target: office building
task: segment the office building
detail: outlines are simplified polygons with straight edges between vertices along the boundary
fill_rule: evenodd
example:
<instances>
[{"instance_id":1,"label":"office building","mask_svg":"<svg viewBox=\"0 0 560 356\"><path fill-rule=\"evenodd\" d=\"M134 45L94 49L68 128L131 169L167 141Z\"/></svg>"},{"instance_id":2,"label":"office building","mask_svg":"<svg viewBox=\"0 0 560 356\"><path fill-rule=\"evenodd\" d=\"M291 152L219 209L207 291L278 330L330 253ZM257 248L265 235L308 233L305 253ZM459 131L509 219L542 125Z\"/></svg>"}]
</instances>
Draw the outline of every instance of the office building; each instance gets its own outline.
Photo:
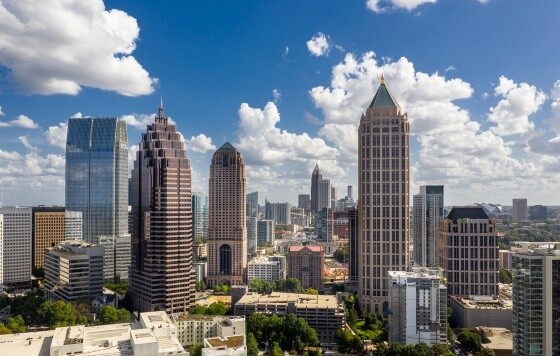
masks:
<instances>
[{"instance_id":1,"label":"office building","mask_svg":"<svg viewBox=\"0 0 560 356\"><path fill-rule=\"evenodd\" d=\"M298 208L292 207L291 212L291 224L296 225L304 227L310 226L312 221L312 214L310 210L308 209Z\"/></svg>"},{"instance_id":2,"label":"office building","mask_svg":"<svg viewBox=\"0 0 560 356\"><path fill-rule=\"evenodd\" d=\"M105 247L104 270L104 276L114 276L115 280L120 281L125 281L129 279L129 270L131 263L131 236L127 234L127 235L116 236L108 235L101 235L99 238L99 246ZM113 281L113 279L109 279L109 281Z\"/></svg>"},{"instance_id":3,"label":"office building","mask_svg":"<svg viewBox=\"0 0 560 356\"><path fill-rule=\"evenodd\" d=\"M413 214L412 229L414 248L414 262L415 266L434 267L438 265L437 252L437 240L439 236L439 222L444 216L444 190L443 186L420 186L420 193L413 196Z\"/></svg>"},{"instance_id":4,"label":"office building","mask_svg":"<svg viewBox=\"0 0 560 356\"><path fill-rule=\"evenodd\" d=\"M311 204L311 210L316 214L319 210L319 185L322 180L322 175L319 168L318 163L316 163L316 165L312 173L311 180L311 192L310 196Z\"/></svg>"},{"instance_id":5,"label":"office building","mask_svg":"<svg viewBox=\"0 0 560 356\"><path fill-rule=\"evenodd\" d=\"M333 238L338 237L339 240L344 239L349 239L349 216L348 211L333 211Z\"/></svg>"},{"instance_id":6,"label":"office building","mask_svg":"<svg viewBox=\"0 0 560 356\"><path fill-rule=\"evenodd\" d=\"M201 193L192 193L192 204L193 238L194 241L198 241L207 238L208 224L208 197Z\"/></svg>"},{"instance_id":7,"label":"office building","mask_svg":"<svg viewBox=\"0 0 560 356\"><path fill-rule=\"evenodd\" d=\"M234 148L230 143L226 142L214 153L210 167L209 184L209 219L208 242L208 285L212 287L218 284L240 285L245 283L246 278L247 256L246 210L246 189L245 166L241 153Z\"/></svg>"},{"instance_id":8,"label":"office building","mask_svg":"<svg viewBox=\"0 0 560 356\"><path fill-rule=\"evenodd\" d=\"M183 347L189 347L203 344L205 339L217 337L227 337L237 335L245 335L246 324L244 316L219 316L197 315L191 315L184 313L173 315L170 317L177 329L177 337Z\"/></svg>"},{"instance_id":9,"label":"office building","mask_svg":"<svg viewBox=\"0 0 560 356\"><path fill-rule=\"evenodd\" d=\"M147 126L147 131L142 136L131 176L133 189L132 198L133 229L132 234L132 253L130 273L131 282L130 289L134 310L143 311L164 310L171 313L187 311L194 301L195 289L195 272L193 268L192 243L191 169L185 146L177 129L164 114L164 110L161 105L153 124Z\"/></svg>"},{"instance_id":10,"label":"office building","mask_svg":"<svg viewBox=\"0 0 560 356\"><path fill-rule=\"evenodd\" d=\"M4 284L3 273L4 255L3 246L4 240L3 215L4 214L0 213L0 291L3 291Z\"/></svg>"},{"instance_id":11,"label":"office building","mask_svg":"<svg viewBox=\"0 0 560 356\"><path fill-rule=\"evenodd\" d=\"M364 311L382 313L388 307L388 271L406 271L409 264L410 225L409 220L409 139L410 129L408 119L388 90L382 75L380 86L365 113L361 116L358 134L359 145L358 180L358 213L360 220L358 235L358 250L360 255L358 260L359 286L360 303Z\"/></svg>"},{"instance_id":12,"label":"office building","mask_svg":"<svg viewBox=\"0 0 560 356\"><path fill-rule=\"evenodd\" d=\"M32 208L32 267L44 267L45 250L65 241L65 207L47 207L41 206Z\"/></svg>"},{"instance_id":13,"label":"office building","mask_svg":"<svg viewBox=\"0 0 560 356\"><path fill-rule=\"evenodd\" d=\"M517 356L526 355L560 355L560 349L560 291L560 243L552 243L536 247L531 250L524 251L514 254L513 261L513 355Z\"/></svg>"},{"instance_id":14,"label":"office building","mask_svg":"<svg viewBox=\"0 0 560 356\"><path fill-rule=\"evenodd\" d=\"M347 188L347 197L350 201L354 201L353 194L353 187L352 185L348 185Z\"/></svg>"},{"instance_id":15,"label":"office building","mask_svg":"<svg viewBox=\"0 0 560 356\"><path fill-rule=\"evenodd\" d=\"M318 198L318 202L317 213L323 208L331 208L332 200L332 189L330 180L326 179L324 179L319 182Z\"/></svg>"},{"instance_id":16,"label":"office building","mask_svg":"<svg viewBox=\"0 0 560 356\"><path fill-rule=\"evenodd\" d=\"M104 249L103 247L79 241L68 241L48 249L45 255L45 288L47 298L51 300L63 300L67 302L71 302L81 300L90 300L103 293L103 275Z\"/></svg>"},{"instance_id":17,"label":"office building","mask_svg":"<svg viewBox=\"0 0 560 356\"><path fill-rule=\"evenodd\" d=\"M298 207L299 209L303 209L310 210L311 208L311 199L310 194L299 194L298 197Z\"/></svg>"},{"instance_id":18,"label":"office building","mask_svg":"<svg viewBox=\"0 0 560 356\"><path fill-rule=\"evenodd\" d=\"M271 246L274 240L275 226L275 222L272 220L259 220L257 223L257 244L258 248L265 246Z\"/></svg>"},{"instance_id":19,"label":"office building","mask_svg":"<svg viewBox=\"0 0 560 356\"><path fill-rule=\"evenodd\" d=\"M274 220L276 224L287 225L291 225L291 212L292 206L289 202L281 203L271 203L267 200L265 200L265 219L270 220Z\"/></svg>"},{"instance_id":20,"label":"office building","mask_svg":"<svg viewBox=\"0 0 560 356\"><path fill-rule=\"evenodd\" d=\"M527 200L526 198L522 198L520 199L513 199L512 216L512 220L515 222L523 221L527 220Z\"/></svg>"},{"instance_id":21,"label":"office building","mask_svg":"<svg viewBox=\"0 0 560 356\"><path fill-rule=\"evenodd\" d=\"M542 221L547 220L547 216L548 210L546 206L538 205L534 205L529 208L529 219L532 220L540 220Z\"/></svg>"},{"instance_id":22,"label":"office building","mask_svg":"<svg viewBox=\"0 0 560 356\"><path fill-rule=\"evenodd\" d=\"M65 213L65 227L64 229L65 241L81 241L83 236L82 231L83 225L82 216L81 212L74 211L70 211L66 210Z\"/></svg>"},{"instance_id":23,"label":"office building","mask_svg":"<svg viewBox=\"0 0 560 356\"><path fill-rule=\"evenodd\" d=\"M258 196L258 192L253 192L246 195L246 212L247 216L255 217L258 218L259 216L259 207Z\"/></svg>"},{"instance_id":24,"label":"office building","mask_svg":"<svg viewBox=\"0 0 560 356\"><path fill-rule=\"evenodd\" d=\"M247 242L248 254L252 256L256 254L257 252L258 241L257 236L257 218L255 217L247 216L246 219L247 238Z\"/></svg>"},{"instance_id":25,"label":"office building","mask_svg":"<svg viewBox=\"0 0 560 356\"><path fill-rule=\"evenodd\" d=\"M398 271L389 271L389 311L388 315L389 337L389 343L414 344L424 343L428 345L447 344L447 292L442 268L412 268L412 272Z\"/></svg>"},{"instance_id":26,"label":"office building","mask_svg":"<svg viewBox=\"0 0 560 356\"><path fill-rule=\"evenodd\" d=\"M324 250L322 246L318 245L312 245L298 246L294 245L289 247L288 254L288 278L296 278L300 280L301 284L304 289L313 288L319 291L324 290L324 275L325 265Z\"/></svg>"},{"instance_id":27,"label":"office building","mask_svg":"<svg viewBox=\"0 0 560 356\"><path fill-rule=\"evenodd\" d=\"M326 207L320 209L316 216L315 228L315 232L318 240L324 241L328 242L332 240L333 236L334 224L333 209Z\"/></svg>"},{"instance_id":28,"label":"office building","mask_svg":"<svg viewBox=\"0 0 560 356\"><path fill-rule=\"evenodd\" d=\"M512 315L512 299L503 294L498 298L491 296L449 296L449 306L452 311L453 318L458 328L474 328L481 326L504 328L511 330L513 320Z\"/></svg>"},{"instance_id":29,"label":"office building","mask_svg":"<svg viewBox=\"0 0 560 356\"><path fill-rule=\"evenodd\" d=\"M256 278L269 281L276 281L286 279L286 256L278 255L272 256L262 256L253 258L247 265L248 281L248 285Z\"/></svg>"},{"instance_id":30,"label":"office building","mask_svg":"<svg viewBox=\"0 0 560 356\"><path fill-rule=\"evenodd\" d=\"M195 281L198 282L206 281L207 275L207 262L205 261L195 261L197 262L193 262L193 268L195 271Z\"/></svg>"},{"instance_id":31,"label":"office building","mask_svg":"<svg viewBox=\"0 0 560 356\"><path fill-rule=\"evenodd\" d=\"M90 243L100 244L101 236L111 236L115 245L120 237L128 238L128 147L126 123L115 118L71 118L68 123L68 130L66 148L66 183L65 198L67 210L81 212L83 225L82 230L83 240ZM116 265L106 271L113 271L114 275L105 275L105 280L118 280L127 275L123 270L120 275ZM119 264L118 258L115 254L112 260ZM126 256L126 262L131 257Z\"/></svg>"},{"instance_id":32,"label":"office building","mask_svg":"<svg viewBox=\"0 0 560 356\"><path fill-rule=\"evenodd\" d=\"M349 220L348 239L349 241L348 245L349 257L348 269L349 281L350 286L353 291L357 289L358 285L358 260L360 256L358 249L358 233L359 219L358 210L354 208L349 210L348 214Z\"/></svg>"},{"instance_id":33,"label":"office building","mask_svg":"<svg viewBox=\"0 0 560 356\"><path fill-rule=\"evenodd\" d=\"M32 256L32 208L8 207L4 207L0 209L0 214L3 215L3 238L2 242L3 248L3 285L13 287L26 289L31 286Z\"/></svg>"},{"instance_id":34,"label":"office building","mask_svg":"<svg viewBox=\"0 0 560 356\"><path fill-rule=\"evenodd\" d=\"M499 263L498 244L498 239L495 221L489 218L481 207L453 207L445 219L441 219L438 244L439 266L445 270L448 283L448 294L462 296L499 296L498 282Z\"/></svg>"}]
</instances>

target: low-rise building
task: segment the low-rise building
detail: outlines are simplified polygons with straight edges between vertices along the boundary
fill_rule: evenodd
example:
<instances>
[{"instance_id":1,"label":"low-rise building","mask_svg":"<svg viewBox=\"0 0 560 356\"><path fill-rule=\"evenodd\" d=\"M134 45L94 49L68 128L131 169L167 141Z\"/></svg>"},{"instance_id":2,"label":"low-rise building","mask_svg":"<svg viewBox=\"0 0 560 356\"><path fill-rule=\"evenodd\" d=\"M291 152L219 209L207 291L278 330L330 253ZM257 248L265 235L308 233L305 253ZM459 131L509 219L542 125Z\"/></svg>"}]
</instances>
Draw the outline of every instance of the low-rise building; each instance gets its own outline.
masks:
<instances>
[{"instance_id":1,"label":"low-rise building","mask_svg":"<svg viewBox=\"0 0 560 356\"><path fill-rule=\"evenodd\" d=\"M195 315L182 314L172 315L173 324L177 327L177 338L183 346L188 347L204 344L204 340L208 338L233 336L238 335L245 335L245 317Z\"/></svg>"},{"instance_id":2,"label":"low-rise building","mask_svg":"<svg viewBox=\"0 0 560 356\"><path fill-rule=\"evenodd\" d=\"M286 256L275 255L273 256L262 256L254 258L247 263L248 282L249 284L256 278L269 281L274 281L286 279Z\"/></svg>"},{"instance_id":3,"label":"low-rise building","mask_svg":"<svg viewBox=\"0 0 560 356\"><path fill-rule=\"evenodd\" d=\"M457 324L457 327L464 328L474 328L480 326L511 329L513 321L512 302L511 298L504 298L503 294L498 300L491 297L474 296L470 297L451 296L449 299L449 304L453 311L453 317Z\"/></svg>"},{"instance_id":4,"label":"low-rise building","mask_svg":"<svg viewBox=\"0 0 560 356\"><path fill-rule=\"evenodd\" d=\"M221 337L217 337L209 338L204 340L204 345L205 347L201 350L202 356L247 356L246 340L245 335L235 335L237 336Z\"/></svg>"},{"instance_id":5,"label":"low-rise building","mask_svg":"<svg viewBox=\"0 0 560 356\"><path fill-rule=\"evenodd\" d=\"M511 356L513 353L513 335L511 330L504 328L492 328L484 326L477 327L477 332L481 335L482 343L482 347L492 350L496 356Z\"/></svg>"},{"instance_id":6,"label":"low-rise building","mask_svg":"<svg viewBox=\"0 0 560 356\"><path fill-rule=\"evenodd\" d=\"M288 277L299 279L303 288L313 288L320 291L324 289L324 273L325 265L324 248L319 245L306 245L304 246L290 246L288 253Z\"/></svg>"}]
</instances>

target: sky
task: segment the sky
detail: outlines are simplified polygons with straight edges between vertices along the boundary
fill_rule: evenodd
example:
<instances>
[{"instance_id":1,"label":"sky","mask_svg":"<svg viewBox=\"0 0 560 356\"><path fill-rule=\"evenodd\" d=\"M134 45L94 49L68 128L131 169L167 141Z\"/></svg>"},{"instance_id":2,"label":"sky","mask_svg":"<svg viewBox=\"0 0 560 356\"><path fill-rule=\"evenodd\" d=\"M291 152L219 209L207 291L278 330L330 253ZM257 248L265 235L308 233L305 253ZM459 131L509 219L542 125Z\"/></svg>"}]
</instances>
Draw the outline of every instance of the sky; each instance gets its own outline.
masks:
<instances>
[{"instance_id":1,"label":"sky","mask_svg":"<svg viewBox=\"0 0 560 356\"><path fill-rule=\"evenodd\" d=\"M228 140L242 153L246 164L247 192L258 191L260 200L297 202L297 194L309 193L311 173L316 162L343 198L347 185L357 186L357 133L360 117L376 92L383 72L389 89L408 116L411 126L411 195L417 194L419 185L444 184L446 206L487 202L511 205L512 198L527 197L528 204L560 205L560 52L559 1L487 0L305 0L268 1L30 0L4 0L0 2L0 198L4 205L63 205L66 126L69 117L117 117L128 122L129 167L142 134L163 100L165 110L184 137L193 171L193 191L207 192L210 159L215 150Z\"/></svg>"}]
</instances>

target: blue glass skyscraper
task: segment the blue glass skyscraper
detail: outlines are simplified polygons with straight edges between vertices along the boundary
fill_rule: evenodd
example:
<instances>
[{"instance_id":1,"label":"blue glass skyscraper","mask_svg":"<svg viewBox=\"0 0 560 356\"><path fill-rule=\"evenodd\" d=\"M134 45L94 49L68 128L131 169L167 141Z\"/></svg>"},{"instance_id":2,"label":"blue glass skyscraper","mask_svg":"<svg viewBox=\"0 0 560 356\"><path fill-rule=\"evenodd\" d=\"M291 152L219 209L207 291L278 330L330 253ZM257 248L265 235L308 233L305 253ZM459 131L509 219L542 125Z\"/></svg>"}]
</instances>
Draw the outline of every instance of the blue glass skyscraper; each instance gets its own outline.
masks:
<instances>
[{"instance_id":1,"label":"blue glass skyscraper","mask_svg":"<svg viewBox=\"0 0 560 356\"><path fill-rule=\"evenodd\" d=\"M126 123L119 121L115 118L73 118L69 120L66 150L66 210L82 212L83 226L83 240L89 242L106 246L105 269L105 279L128 279L128 267L130 263L130 236L128 230L128 151Z\"/></svg>"}]
</instances>

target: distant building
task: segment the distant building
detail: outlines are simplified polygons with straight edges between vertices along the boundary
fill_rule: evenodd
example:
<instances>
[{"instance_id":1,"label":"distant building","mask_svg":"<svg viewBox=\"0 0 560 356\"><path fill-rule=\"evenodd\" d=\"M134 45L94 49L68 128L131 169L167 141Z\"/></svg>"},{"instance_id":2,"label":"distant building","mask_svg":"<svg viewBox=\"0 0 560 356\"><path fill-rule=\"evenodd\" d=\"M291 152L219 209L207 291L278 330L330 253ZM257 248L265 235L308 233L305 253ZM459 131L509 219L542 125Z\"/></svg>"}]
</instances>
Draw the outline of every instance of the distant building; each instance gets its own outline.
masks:
<instances>
[{"instance_id":1,"label":"distant building","mask_svg":"<svg viewBox=\"0 0 560 356\"><path fill-rule=\"evenodd\" d=\"M359 256L358 251L358 229L359 219L358 210L354 208L349 210L348 214L349 218L349 236L348 238L349 242L348 246L349 252L349 262L348 266L349 272L349 280L352 290L356 290L358 283L358 260Z\"/></svg>"},{"instance_id":2,"label":"distant building","mask_svg":"<svg viewBox=\"0 0 560 356\"><path fill-rule=\"evenodd\" d=\"M2 260L3 278L3 285L26 289L31 286L32 256L32 208L8 207L1 207L0 212L3 217L3 238L1 243L3 256Z\"/></svg>"},{"instance_id":3,"label":"distant building","mask_svg":"<svg viewBox=\"0 0 560 356\"><path fill-rule=\"evenodd\" d=\"M527 220L527 200L526 198L523 198L519 199L513 199L512 218L513 222L523 221Z\"/></svg>"},{"instance_id":4,"label":"distant building","mask_svg":"<svg viewBox=\"0 0 560 356\"><path fill-rule=\"evenodd\" d=\"M330 207L322 207L316 216L315 231L318 240L325 241L331 241L333 237L334 222L333 211Z\"/></svg>"},{"instance_id":5,"label":"distant building","mask_svg":"<svg viewBox=\"0 0 560 356\"><path fill-rule=\"evenodd\" d=\"M462 296L451 296L449 299L449 306L452 310L453 318L459 328L474 328L480 326L497 327L512 329L512 299L501 297Z\"/></svg>"},{"instance_id":6,"label":"distant building","mask_svg":"<svg viewBox=\"0 0 560 356\"><path fill-rule=\"evenodd\" d=\"M204 194L194 192L196 193L192 193L192 214L193 228L193 241L207 238L208 228L208 196Z\"/></svg>"},{"instance_id":7,"label":"distant building","mask_svg":"<svg viewBox=\"0 0 560 356\"><path fill-rule=\"evenodd\" d=\"M448 294L462 296L499 296L498 278L499 259L498 252L498 239L495 221L489 219L483 209L479 207L454 207L445 219L440 220L439 240L438 244L439 266L445 269L448 282Z\"/></svg>"},{"instance_id":8,"label":"distant building","mask_svg":"<svg viewBox=\"0 0 560 356\"><path fill-rule=\"evenodd\" d=\"M275 230L275 222L272 220L261 220L257 222L257 241L258 249L265 245L270 245L273 243Z\"/></svg>"},{"instance_id":9,"label":"distant building","mask_svg":"<svg viewBox=\"0 0 560 356\"><path fill-rule=\"evenodd\" d=\"M111 282L116 281L124 281L128 280L129 276L128 274L131 263L131 236L127 234L126 235L116 236L105 236L103 235L99 236L99 246L103 246L105 248L104 269L104 275L106 280Z\"/></svg>"},{"instance_id":10,"label":"distant building","mask_svg":"<svg viewBox=\"0 0 560 356\"><path fill-rule=\"evenodd\" d=\"M511 270L513 266L512 260L513 254L516 252L513 250L499 250L499 270L504 269Z\"/></svg>"},{"instance_id":11,"label":"distant building","mask_svg":"<svg viewBox=\"0 0 560 356\"><path fill-rule=\"evenodd\" d=\"M48 249L45 255L45 288L47 298L53 300L63 300L69 302L84 299L92 299L102 294L103 290L103 280L104 248L100 246L80 241L68 241Z\"/></svg>"},{"instance_id":12,"label":"distant building","mask_svg":"<svg viewBox=\"0 0 560 356\"><path fill-rule=\"evenodd\" d=\"M319 185L322 180L322 175L319 168L318 163L316 163L316 165L312 173L311 180L311 192L310 196L311 202L311 210L315 213L316 213L320 210L319 203L319 192L320 188Z\"/></svg>"},{"instance_id":13,"label":"distant building","mask_svg":"<svg viewBox=\"0 0 560 356\"><path fill-rule=\"evenodd\" d=\"M319 291L324 290L324 271L325 267L324 262L324 251L322 246L316 245L308 245L304 246L290 246L288 252L288 278L295 278L299 279L303 288L313 288Z\"/></svg>"},{"instance_id":14,"label":"distant building","mask_svg":"<svg viewBox=\"0 0 560 356\"><path fill-rule=\"evenodd\" d=\"M257 217L247 216L246 219L247 239L247 243L248 255L255 255L257 252L258 241L257 234L258 229L257 228L258 223L257 222Z\"/></svg>"},{"instance_id":15,"label":"distant building","mask_svg":"<svg viewBox=\"0 0 560 356\"><path fill-rule=\"evenodd\" d=\"M292 207L291 212L291 221L293 225L296 225L304 227L310 226L312 222L312 214L310 210L309 209L305 209Z\"/></svg>"},{"instance_id":16,"label":"distant building","mask_svg":"<svg viewBox=\"0 0 560 356\"><path fill-rule=\"evenodd\" d=\"M529 219L532 220L547 220L547 215L548 211L546 206L538 205L534 205L529 208Z\"/></svg>"},{"instance_id":17,"label":"distant building","mask_svg":"<svg viewBox=\"0 0 560 356\"><path fill-rule=\"evenodd\" d=\"M246 215L252 217L258 218L259 216L258 192L253 192L246 195Z\"/></svg>"},{"instance_id":18,"label":"distant building","mask_svg":"<svg viewBox=\"0 0 560 356\"><path fill-rule=\"evenodd\" d=\"M201 356L247 356L246 338L245 335L234 335L236 336L217 337L209 338L204 340L204 346L201 351Z\"/></svg>"},{"instance_id":19,"label":"distant building","mask_svg":"<svg viewBox=\"0 0 560 356\"><path fill-rule=\"evenodd\" d=\"M189 347L203 344L205 339L217 337L227 337L237 335L245 335L246 324L244 316L217 316L195 315L190 315L183 313L174 315L171 317L178 332L177 337L183 347Z\"/></svg>"},{"instance_id":20,"label":"distant building","mask_svg":"<svg viewBox=\"0 0 560 356\"><path fill-rule=\"evenodd\" d=\"M438 266L437 251L437 242L439 235L439 225L440 221L444 216L444 187L440 185L438 186L420 186L420 193L413 196L413 217L412 226L414 249L414 262L416 266L433 267Z\"/></svg>"},{"instance_id":21,"label":"distant building","mask_svg":"<svg viewBox=\"0 0 560 356\"><path fill-rule=\"evenodd\" d=\"M309 210L311 209L311 201L310 194L299 194L298 197L298 206L296 206L300 209L304 209Z\"/></svg>"},{"instance_id":22,"label":"distant building","mask_svg":"<svg viewBox=\"0 0 560 356\"><path fill-rule=\"evenodd\" d=\"M74 211L70 211L66 210L65 213L65 228L64 233L66 241L81 241L83 236L82 231L83 225L82 216L81 212Z\"/></svg>"},{"instance_id":23,"label":"distant building","mask_svg":"<svg viewBox=\"0 0 560 356\"><path fill-rule=\"evenodd\" d=\"M291 204L287 202L283 203L271 203L265 199L265 219L270 220L274 220L276 224L285 225L291 225L291 208L292 208Z\"/></svg>"},{"instance_id":24,"label":"distant building","mask_svg":"<svg viewBox=\"0 0 560 356\"><path fill-rule=\"evenodd\" d=\"M327 179L322 179L319 183L318 208L317 213L321 211L324 208L331 208L332 210L332 196L331 181Z\"/></svg>"},{"instance_id":25,"label":"distant building","mask_svg":"<svg viewBox=\"0 0 560 356\"><path fill-rule=\"evenodd\" d=\"M424 343L428 345L447 344L447 291L443 274L443 268L417 267L410 272L400 271L388 271L390 280L389 289L389 311L388 322L390 343L413 344Z\"/></svg>"},{"instance_id":26,"label":"distant building","mask_svg":"<svg viewBox=\"0 0 560 356\"><path fill-rule=\"evenodd\" d=\"M339 239L348 239L349 235L349 224L348 211L333 211L333 236L338 236Z\"/></svg>"},{"instance_id":27,"label":"distant building","mask_svg":"<svg viewBox=\"0 0 560 356\"><path fill-rule=\"evenodd\" d=\"M248 274L248 284L256 278L269 281L276 281L286 279L286 256L278 255L273 256L262 256L254 258L248 262L247 268Z\"/></svg>"},{"instance_id":28,"label":"distant building","mask_svg":"<svg viewBox=\"0 0 560 356\"><path fill-rule=\"evenodd\" d=\"M196 282L201 282L206 280L207 276L207 262L205 261L199 261L197 262L193 262L193 269L195 270L196 278Z\"/></svg>"},{"instance_id":29,"label":"distant building","mask_svg":"<svg viewBox=\"0 0 560 356\"><path fill-rule=\"evenodd\" d=\"M3 215L4 214L0 213L0 291L3 291L4 283L3 278L3 274L4 254L3 250L4 236L3 219Z\"/></svg>"},{"instance_id":30,"label":"distant building","mask_svg":"<svg viewBox=\"0 0 560 356\"><path fill-rule=\"evenodd\" d=\"M118 307L118 300L116 294L107 294L103 293L95 298L92 302L91 305L91 312L94 313L100 313L103 307L110 306L112 306L116 308Z\"/></svg>"},{"instance_id":31,"label":"distant building","mask_svg":"<svg viewBox=\"0 0 560 356\"><path fill-rule=\"evenodd\" d=\"M44 267L44 262L45 250L65 241L65 207L47 207L41 206L32 208L32 267Z\"/></svg>"}]
</instances>

